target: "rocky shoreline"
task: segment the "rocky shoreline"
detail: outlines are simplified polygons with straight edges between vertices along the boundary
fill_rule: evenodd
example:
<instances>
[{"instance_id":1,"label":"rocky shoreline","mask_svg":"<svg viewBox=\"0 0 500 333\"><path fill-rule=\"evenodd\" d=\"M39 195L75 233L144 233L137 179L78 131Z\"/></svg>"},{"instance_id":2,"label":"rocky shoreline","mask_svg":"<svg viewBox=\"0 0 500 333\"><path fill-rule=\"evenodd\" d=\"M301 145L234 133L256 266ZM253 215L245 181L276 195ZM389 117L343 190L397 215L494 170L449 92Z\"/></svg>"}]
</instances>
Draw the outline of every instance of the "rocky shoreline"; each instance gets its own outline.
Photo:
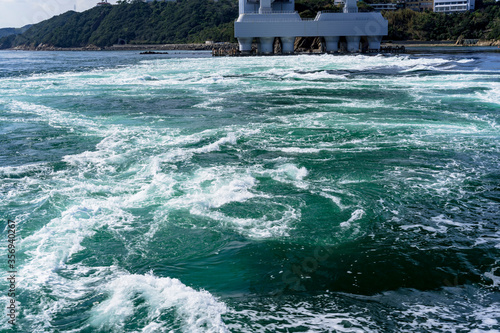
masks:
<instances>
[{"instance_id":1,"label":"rocky shoreline","mask_svg":"<svg viewBox=\"0 0 500 333\"><path fill-rule=\"evenodd\" d=\"M147 50L156 51L182 50L195 51L205 50L210 51L214 48L233 48L238 47L236 43L197 44L194 43L190 44L158 44L136 45L131 44L117 45L106 47L99 47L94 45L90 45L83 47L71 47L67 48L57 47L45 44L41 44L37 46L20 46L9 49L10 50L37 51L143 51Z\"/></svg>"},{"instance_id":2,"label":"rocky shoreline","mask_svg":"<svg viewBox=\"0 0 500 333\"><path fill-rule=\"evenodd\" d=\"M390 41L382 42L382 45L388 46L389 45L398 46L413 47L454 47L458 46L477 47L500 46L500 40L475 40L459 39L455 42L451 41ZM466 42L470 40L472 42Z\"/></svg>"}]
</instances>

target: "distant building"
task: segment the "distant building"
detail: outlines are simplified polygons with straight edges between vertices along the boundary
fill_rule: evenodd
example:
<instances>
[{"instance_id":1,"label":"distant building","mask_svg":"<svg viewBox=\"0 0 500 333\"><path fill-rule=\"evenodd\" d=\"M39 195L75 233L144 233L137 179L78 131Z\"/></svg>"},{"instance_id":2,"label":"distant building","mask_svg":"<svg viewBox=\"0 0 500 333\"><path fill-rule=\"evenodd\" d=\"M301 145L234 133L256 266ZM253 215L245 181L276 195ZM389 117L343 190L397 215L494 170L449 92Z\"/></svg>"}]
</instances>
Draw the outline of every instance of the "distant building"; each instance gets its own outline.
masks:
<instances>
[{"instance_id":1,"label":"distant building","mask_svg":"<svg viewBox=\"0 0 500 333\"><path fill-rule=\"evenodd\" d=\"M96 6L101 6L112 5L106 1L108 0L104 0L102 1L97 3Z\"/></svg>"},{"instance_id":2,"label":"distant building","mask_svg":"<svg viewBox=\"0 0 500 333\"><path fill-rule=\"evenodd\" d=\"M407 8L418 12L422 12L426 10L431 11L433 11L434 7L434 1L432 0L406 0L405 4L405 8Z\"/></svg>"},{"instance_id":3,"label":"distant building","mask_svg":"<svg viewBox=\"0 0 500 333\"><path fill-rule=\"evenodd\" d=\"M398 5L395 3L371 3L373 4L369 4L376 12L387 11L394 11L398 9Z\"/></svg>"},{"instance_id":4,"label":"distant building","mask_svg":"<svg viewBox=\"0 0 500 333\"><path fill-rule=\"evenodd\" d=\"M343 5L345 4L345 0L334 0L334 5L338 6L339 5Z\"/></svg>"},{"instance_id":5,"label":"distant building","mask_svg":"<svg viewBox=\"0 0 500 333\"><path fill-rule=\"evenodd\" d=\"M473 11L475 7L475 0L434 0L434 4L433 8L434 12L443 13L453 13L458 12Z\"/></svg>"},{"instance_id":6,"label":"distant building","mask_svg":"<svg viewBox=\"0 0 500 333\"><path fill-rule=\"evenodd\" d=\"M386 11L393 11L402 8L404 8L404 4L403 1L405 0L398 0L398 2L397 3L393 2L385 3L366 3L370 6L377 12ZM338 6L341 5L341 6L345 5L345 0L334 0L334 5ZM356 0L357 3L361 0ZM432 5L431 8L432 10Z\"/></svg>"}]
</instances>

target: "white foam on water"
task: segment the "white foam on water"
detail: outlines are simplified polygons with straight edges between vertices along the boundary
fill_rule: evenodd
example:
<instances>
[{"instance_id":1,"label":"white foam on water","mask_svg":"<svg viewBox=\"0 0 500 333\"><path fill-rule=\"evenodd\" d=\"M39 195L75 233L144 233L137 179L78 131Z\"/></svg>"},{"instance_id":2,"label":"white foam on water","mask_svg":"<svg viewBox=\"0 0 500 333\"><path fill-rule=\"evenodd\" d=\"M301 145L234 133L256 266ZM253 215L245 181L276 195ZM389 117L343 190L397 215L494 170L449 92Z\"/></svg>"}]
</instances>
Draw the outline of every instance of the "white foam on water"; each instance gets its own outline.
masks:
<instances>
[{"instance_id":1,"label":"white foam on water","mask_svg":"<svg viewBox=\"0 0 500 333\"><path fill-rule=\"evenodd\" d=\"M191 138L178 137L178 131L174 130L158 131L140 127L131 127L112 126L102 129L98 134L104 137L96 146L96 150L87 151L77 154L64 156L63 161L75 167L88 171L92 171L104 174L114 174L118 167L128 164L132 161L136 161L138 157L142 155L144 150L151 149L160 153L168 149L169 146L177 144L179 142L190 142L200 140ZM159 158L161 163L161 153L154 157Z\"/></svg>"},{"instance_id":2,"label":"white foam on water","mask_svg":"<svg viewBox=\"0 0 500 333\"><path fill-rule=\"evenodd\" d=\"M422 330L436 332L455 332L459 331L480 332L499 332L495 327L498 327L498 315L500 308L500 303L496 303L485 305L472 305L475 309L469 314L467 314L469 324L455 321L462 315L455 307L439 305L429 305L410 303L406 303L408 310L403 311L402 314L406 319L404 323L404 327L399 328L401 332L413 332ZM456 300L457 307L463 306L470 307L471 305L464 304L463 300Z\"/></svg>"},{"instance_id":3,"label":"white foam on water","mask_svg":"<svg viewBox=\"0 0 500 333\"><path fill-rule=\"evenodd\" d=\"M477 225L470 223L466 223L456 222L448 218L445 215L441 214L439 215L431 218L430 220L435 223L436 223L437 226L441 227L442 224L452 227L456 227L460 230L467 231L465 230L470 230L476 227L477 227Z\"/></svg>"},{"instance_id":4,"label":"white foam on water","mask_svg":"<svg viewBox=\"0 0 500 333\"><path fill-rule=\"evenodd\" d=\"M286 147L282 148L273 148L268 150L281 151L286 153L303 154L315 154L320 152L321 150L322 149L314 148L309 148L291 147Z\"/></svg>"},{"instance_id":5,"label":"white foam on water","mask_svg":"<svg viewBox=\"0 0 500 333\"><path fill-rule=\"evenodd\" d=\"M133 207L135 203L158 202L162 207L155 216L155 220L159 222L169 220L169 212L180 210L188 210L192 216L203 216L218 222L215 228L226 227L235 230L247 236L259 238L287 236L289 231L293 224L300 219L300 210L289 205L280 203L280 198L255 190L259 183L255 177L259 176L270 177L302 188L306 187L304 178L309 174L304 167L300 168L292 164L283 164L276 169L266 170L258 165L247 168L229 165L200 168L196 170L191 174L179 174L174 170L168 174L157 172L152 178L141 173L136 176L152 180L138 188L133 186L135 194L121 200ZM243 204L250 200L255 204L260 201L265 206L270 206L272 213L258 217L230 216L222 211L229 204ZM210 145L194 149L199 152L213 151L226 142L234 142L234 136L231 134ZM152 165L168 159L164 156L156 156ZM249 131L251 136L259 131ZM159 185L154 181L158 178ZM153 165L151 169L158 170ZM193 147L185 150L192 151Z\"/></svg>"},{"instance_id":6,"label":"white foam on water","mask_svg":"<svg viewBox=\"0 0 500 333\"><path fill-rule=\"evenodd\" d=\"M112 272L116 271L116 267L95 267L89 268L78 265L68 265L64 273L71 275L73 278L64 278L56 274L53 275L49 283L43 286L45 293L43 293L39 300L38 306L32 303L30 307L24 307L23 314L25 318L20 326L21 330L33 332L39 332L56 331L53 325L53 320L60 312L76 306L95 292L95 285L102 283ZM35 290L31 288L30 292Z\"/></svg>"},{"instance_id":7,"label":"white foam on water","mask_svg":"<svg viewBox=\"0 0 500 333\"><path fill-rule=\"evenodd\" d=\"M482 101L488 103L496 104L500 104L500 83L498 82L489 82L489 88L486 92L476 93L476 97L480 99ZM497 124L494 125L498 126ZM499 79L500 81L500 76Z\"/></svg>"},{"instance_id":8,"label":"white foam on water","mask_svg":"<svg viewBox=\"0 0 500 333\"><path fill-rule=\"evenodd\" d=\"M237 138L235 134L236 133L228 133L226 136L209 145L199 148L193 150L193 152L198 153L206 153L220 150L222 145L230 144L234 146L237 142Z\"/></svg>"},{"instance_id":9,"label":"white foam on water","mask_svg":"<svg viewBox=\"0 0 500 333\"><path fill-rule=\"evenodd\" d=\"M331 194L330 193L336 193L338 193L335 191L330 189L324 188L318 194L326 198L331 200L335 205L339 207L340 210L344 210L348 208L350 207L343 204L341 198L335 195ZM327 193L325 192L331 192L329 193Z\"/></svg>"},{"instance_id":10,"label":"white foam on water","mask_svg":"<svg viewBox=\"0 0 500 333\"><path fill-rule=\"evenodd\" d=\"M194 174L176 185L176 192L171 199L163 203L167 216L159 219L168 219L168 212L173 210L186 209L194 216L203 216L219 222L219 226L227 227L253 238L262 238L287 236L293 222L298 220L301 213L291 206L274 203L272 197L255 189L258 184L254 174L259 174L260 168L254 169L242 169L226 166L198 169ZM263 205L276 205L283 206L284 210L279 212L279 217L270 218L266 215L256 218L229 216L219 210L226 205L232 203L244 203L249 200L261 200Z\"/></svg>"},{"instance_id":11,"label":"white foam on water","mask_svg":"<svg viewBox=\"0 0 500 333\"><path fill-rule=\"evenodd\" d=\"M194 105L193 107L205 109L210 109L218 111L222 111L223 109L222 103L223 104L225 100L226 99L219 97L215 97L217 98L209 98L205 101L199 104Z\"/></svg>"},{"instance_id":12,"label":"white foam on water","mask_svg":"<svg viewBox=\"0 0 500 333\"><path fill-rule=\"evenodd\" d=\"M353 56L349 55L340 56L328 55L323 55L316 57L309 57L306 55L302 55L297 57L299 61L295 64L300 70L304 68L335 69L343 69L357 71L365 71L370 69L387 68L398 68L402 69L409 68L413 68L416 66L425 66L429 68L451 62L449 60L438 58L419 58L406 55L371 57L373 56L357 55Z\"/></svg>"},{"instance_id":13,"label":"white foam on water","mask_svg":"<svg viewBox=\"0 0 500 333\"><path fill-rule=\"evenodd\" d=\"M475 240L474 246L476 246L489 243L490 242L495 243L497 244L493 247L500 249L500 231L495 232L497 233L487 233L483 234Z\"/></svg>"},{"instance_id":14,"label":"white foam on water","mask_svg":"<svg viewBox=\"0 0 500 333\"><path fill-rule=\"evenodd\" d=\"M454 129L449 126L443 126L443 134L447 135L459 133L464 134L479 134L483 136L489 134L494 135L499 127L494 117L494 114L488 114L480 115L473 113L459 113L452 111L441 110L438 112L455 117L462 118L468 121L473 124L465 124ZM437 130L433 135L438 135L440 134Z\"/></svg>"},{"instance_id":15,"label":"white foam on water","mask_svg":"<svg viewBox=\"0 0 500 333\"><path fill-rule=\"evenodd\" d=\"M206 168L196 171L193 177L184 181L179 187L185 194L182 196L173 198L167 202L167 206L181 208L195 207L204 208L218 208L230 202L243 202L259 195L250 191L256 186L256 180L251 174L239 172L233 168L215 167L211 168Z\"/></svg>"},{"instance_id":16,"label":"white foam on water","mask_svg":"<svg viewBox=\"0 0 500 333\"><path fill-rule=\"evenodd\" d=\"M339 224L343 228L347 228L352 226L352 223L358 220L362 219L365 214L365 211L362 209L357 209L351 213L351 217L346 221Z\"/></svg>"},{"instance_id":17,"label":"white foam on water","mask_svg":"<svg viewBox=\"0 0 500 333\"><path fill-rule=\"evenodd\" d=\"M484 276L489 280L492 282L492 287L498 289L500 288L500 262L498 261L496 261L494 267L492 267L490 271L484 273Z\"/></svg>"},{"instance_id":18,"label":"white foam on water","mask_svg":"<svg viewBox=\"0 0 500 333\"><path fill-rule=\"evenodd\" d=\"M56 272L66 267L67 260L74 254L82 250L81 244L84 239L93 236L95 231L104 226L119 229L127 228L134 220L134 216L125 210L131 207L139 206L147 201L147 195L151 200L157 192L164 198L170 196L173 180L167 175L160 172L158 162L154 157L146 161L144 168L125 180L119 178L115 179L109 175L96 175L95 171L103 169L113 174L117 170L111 165L117 161L111 157L123 154L121 150L124 143L117 143L107 137L98 146L99 150L65 157L62 159L77 168L48 174L51 187L40 187L42 192L38 197L49 198L54 197L65 198L66 207L62 206L60 216L49 221L44 227L30 235L26 235L22 241L22 245L30 259L23 268L23 275L26 279L28 288L37 288L42 284L54 278ZM39 165L33 166L29 165L16 168L9 167L4 171L8 173L39 169ZM22 178L24 183L28 183L32 179L42 183L34 176ZM86 173L90 173L98 178L81 176ZM95 198L94 194L100 192L102 194Z\"/></svg>"},{"instance_id":19,"label":"white foam on water","mask_svg":"<svg viewBox=\"0 0 500 333\"><path fill-rule=\"evenodd\" d=\"M243 218L228 216L218 211L212 211L195 207L190 210L190 214L207 217L220 222L224 226L231 228L248 237L256 239L275 238L288 237L290 232L293 228L292 224L300 221L301 211L289 205L284 205L285 211L280 213L281 217L278 219L271 219L266 216L259 218Z\"/></svg>"},{"instance_id":20,"label":"white foam on water","mask_svg":"<svg viewBox=\"0 0 500 333\"><path fill-rule=\"evenodd\" d=\"M411 194L413 196L434 198L433 197L441 198L449 196L456 198L461 198L465 193L463 187L465 181L470 177L470 174L477 174L476 170L468 170L464 169L462 163L455 165L456 161L452 160L450 162L438 168L434 166L410 167L399 166L388 172L388 180L391 182L398 178L397 187L405 190L400 194L403 198ZM429 221L437 228L435 232L445 232L452 222L443 220L442 217L434 216L434 220ZM461 224L464 230L473 226Z\"/></svg>"},{"instance_id":21,"label":"white foam on water","mask_svg":"<svg viewBox=\"0 0 500 333\"><path fill-rule=\"evenodd\" d=\"M430 71L443 70L443 68L436 68L436 66L432 65L421 64L417 64L409 68L406 68L400 71L400 73L407 73L425 71ZM450 69L451 67L447 68Z\"/></svg>"},{"instance_id":22,"label":"white foam on water","mask_svg":"<svg viewBox=\"0 0 500 333\"><path fill-rule=\"evenodd\" d=\"M31 163L33 164L28 164L17 166L10 166L0 167L0 176L8 176L6 177L19 176L28 173L35 172L40 173L49 173L53 170L45 163Z\"/></svg>"},{"instance_id":23,"label":"white foam on water","mask_svg":"<svg viewBox=\"0 0 500 333\"><path fill-rule=\"evenodd\" d=\"M92 165L100 173L114 173L117 167L110 163L113 159L117 157L118 155L114 153L101 150L96 151L86 151L79 154L73 155L68 155L63 157L63 161L73 166L81 166L83 167Z\"/></svg>"},{"instance_id":24,"label":"white foam on water","mask_svg":"<svg viewBox=\"0 0 500 333\"><path fill-rule=\"evenodd\" d=\"M221 317L227 310L225 304L219 301L208 292L203 290L197 291L185 285L177 279L165 277L157 277L152 274L141 275L133 274L122 274L111 281L101 288L101 291L109 295L106 300L93 307L91 311L90 325L98 330L109 330L113 332L123 332L124 325L135 316L147 313L147 324L142 330L143 332L152 331L162 332L179 327L181 332L191 333L216 333L229 332ZM133 304L140 300L144 303L138 306ZM170 321L165 323L165 315Z\"/></svg>"},{"instance_id":25,"label":"white foam on water","mask_svg":"<svg viewBox=\"0 0 500 333\"><path fill-rule=\"evenodd\" d=\"M10 104L10 113L33 114L39 116L41 120L48 122L49 125L55 128L66 128L72 131L78 128L83 128L87 131L93 132L98 130L98 124L94 121L80 114L77 115L69 112L58 110L46 106L33 103L15 101Z\"/></svg>"},{"instance_id":26,"label":"white foam on water","mask_svg":"<svg viewBox=\"0 0 500 333\"><path fill-rule=\"evenodd\" d=\"M358 100L353 99L355 100L346 101L338 105L336 105L336 107L360 109L364 108L372 110L372 109L381 108L393 108L393 106L386 103L382 100L374 100L370 101Z\"/></svg>"},{"instance_id":27,"label":"white foam on water","mask_svg":"<svg viewBox=\"0 0 500 333\"><path fill-rule=\"evenodd\" d=\"M287 302L278 304L268 303L244 303L246 308L237 310L232 310L226 314L226 317L235 318L228 326L231 332L237 333L258 332L288 332L303 331L305 327L308 332L335 332L358 333L379 332L378 327L370 316L359 311L340 308L333 300L329 302L326 295L326 303L319 306L315 305L308 301L299 301L292 303Z\"/></svg>"},{"instance_id":28,"label":"white foam on water","mask_svg":"<svg viewBox=\"0 0 500 333\"><path fill-rule=\"evenodd\" d=\"M21 280L20 286L27 289L39 290L43 285L52 281L57 275L58 271L66 268L66 263L72 255L84 249L81 244L83 240L95 234L96 230L105 225L113 224L116 228L130 223L134 220L134 216L124 211L114 203L106 203L98 199L84 199L81 203L70 207L61 213L61 217L53 219L39 230L23 239L20 243L29 259L20 271Z\"/></svg>"},{"instance_id":29,"label":"white foam on water","mask_svg":"<svg viewBox=\"0 0 500 333\"><path fill-rule=\"evenodd\" d=\"M426 225L418 224L415 224L411 225L403 225L399 227L404 230L409 230L415 232L419 232L423 230L428 232L435 233L439 233L443 234L447 232L448 230L447 226L442 226L434 227Z\"/></svg>"},{"instance_id":30,"label":"white foam on water","mask_svg":"<svg viewBox=\"0 0 500 333\"><path fill-rule=\"evenodd\" d=\"M69 96L86 94L93 95L101 93L103 88L119 86L113 93L118 96L144 96L146 91L164 90L166 87L175 89L192 85L201 86L211 83L236 84L237 80L225 78L220 74L221 68L211 68L204 70L196 65L208 67L203 59L193 60L192 64L183 60L167 60L163 61L147 61L139 64L124 67L103 69L94 69L84 73L67 72L61 73L37 74L28 77L12 78L10 83L0 79L0 85L12 86L22 92L29 90L33 96L39 96L46 95L48 90L62 96ZM55 87L51 85L55 82L59 84ZM11 91L15 97L15 91Z\"/></svg>"},{"instance_id":31,"label":"white foam on water","mask_svg":"<svg viewBox=\"0 0 500 333\"><path fill-rule=\"evenodd\" d=\"M454 66L455 62L446 59L427 57L413 57L408 55L375 57L362 55L336 56L326 54L313 57L305 55L300 55L293 57L274 57L263 64L261 57L251 58L234 58L224 59L223 69L223 75L238 73L243 71L248 75L287 79L288 83L293 84L294 79L299 79L296 84L302 84L313 81L334 79L338 82L347 81L344 73L336 74L334 70L347 70L357 72L390 68L402 71L408 70L413 71L425 69L432 70L443 70L444 65ZM196 64L204 68L212 68L214 59L202 59ZM212 77L208 78L207 84L217 82L215 72L210 72ZM188 73L186 65L181 62L177 65L182 67L181 71ZM237 82L246 82L246 78L239 78ZM259 87L252 87L258 90L263 89ZM223 81L228 80L225 76ZM304 72L304 68L309 69Z\"/></svg>"},{"instance_id":32,"label":"white foam on water","mask_svg":"<svg viewBox=\"0 0 500 333\"><path fill-rule=\"evenodd\" d=\"M498 103L498 99L495 94L494 88L499 84L495 82L491 82L492 76L489 74L465 74L446 71L446 73L437 75L427 76L412 76L411 79L405 76L391 78L391 83L403 89L409 94L420 104L427 105L430 100L434 103L440 103L443 98L448 99L457 98L461 99L482 100L488 102ZM460 91L453 95L445 94L441 94L439 90L446 90L448 91L458 90ZM474 91L471 87L487 89L487 93ZM384 81L380 83L384 85L388 82ZM425 109L429 109L428 105ZM411 106L416 108L416 105Z\"/></svg>"},{"instance_id":33,"label":"white foam on water","mask_svg":"<svg viewBox=\"0 0 500 333\"><path fill-rule=\"evenodd\" d=\"M151 162L138 172L137 176L150 180L144 182L138 186L135 183L135 179L131 185L130 183L130 188L135 188L136 192L125 198L124 203L129 207L139 207L149 205L156 202L160 204L166 199L174 195L174 187L177 183L172 174L166 174L161 171L159 158L154 157L151 158ZM129 182L125 182L126 185Z\"/></svg>"},{"instance_id":34,"label":"white foam on water","mask_svg":"<svg viewBox=\"0 0 500 333\"><path fill-rule=\"evenodd\" d=\"M262 175L266 175L279 182L291 184L298 188L302 189L306 189L309 187L309 183L305 179L308 175L308 170L304 167L299 167L291 163L287 163L282 165L277 168L269 170L264 170L260 172Z\"/></svg>"},{"instance_id":35,"label":"white foam on water","mask_svg":"<svg viewBox=\"0 0 500 333\"><path fill-rule=\"evenodd\" d=\"M175 148L170 150L166 153L160 155L161 160L165 162L176 162L188 160L192 158L196 154L203 154L218 151L220 151L222 146L227 145L235 145L238 138L235 133L230 132L226 136L221 138L214 142L199 148ZM199 142L203 138L196 135L197 138L190 138L194 142ZM185 141L184 137L181 141Z\"/></svg>"},{"instance_id":36,"label":"white foam on water","mask_svg":"<svg viewBox=\"0 0 500 333\"><path fill-rule=\"evenodd\" d=\"M496 333L500 332L500 327L499 323L500 319L499 312L500 314L500 303L494 303L486 306L477 308L473 311L472 316L475 320L479 322L478 327L470 331L472 332L477 333L487 332L490 333ZM493 329L494 326L497 329Z\"/></svg>"},{"instance_id":37,"label":"white foam on water","mask_svg":"<svg viewBox=\"0 0 500 333\"><path fill-rule=\"evenodd\" d=\"M167 138L161 136L161 144L168 148L197 143L205 139L208 139L218 134L220 132L216 129L209 129L199 132L192 134L182 134L180 130L176 129L172 129L171 135Z\"/></svg>"},{"instance_id":38,"label":"white foam on water","mask_svg":"<svg viewBox=\"0 0 500 333\"><path fill-rule=\"evenodd\" d=\"M346 74L335 74L329 73L326 71L318 71L314 72L294 72L286 74L282 73L284 75L281 77L288 79L294 79L317 80L347 80Z\"/></svg>"},{"instance_id":39,"label":"white foam on water","mask_svg":"<svg viewBox=\"0 0 500 333\"><path fill-rule=\"evenodd\" d=\"M456 324L452 322L455 316L451 309L437 305L433 306L418 304L406 304L409 308L411 305L411 309L402 312L408 320L405 326L409 326L409 329L402 329L402 331L407 332L414 330L432 330L438 327L443 331L454 331L456 328Z\"/></svg>"},{"instance_id":40,"label":"white foam on water","mask_svg":"<svg viewBox=\"0 0 500 333\"><path fill-rule=\"evenodd\" d=\"M139 78L140 80L149 81L159 81L159 78L154 76L148 75L144 75L144 76Z\"/></svg>"},{"instance_id":41,"label":"white foam on water","mask_svg":"<svg viewBox=\"0 0 500 333\"><path fill-rule=\"evenodd\" d=\"M196 79L196 83L204 85L209 84L216 84L221 83L225 81L225 79L222 75L218 74L214 75L212 75L207 77L203 77L197 80Z\"/></svg>"}]
</instances>

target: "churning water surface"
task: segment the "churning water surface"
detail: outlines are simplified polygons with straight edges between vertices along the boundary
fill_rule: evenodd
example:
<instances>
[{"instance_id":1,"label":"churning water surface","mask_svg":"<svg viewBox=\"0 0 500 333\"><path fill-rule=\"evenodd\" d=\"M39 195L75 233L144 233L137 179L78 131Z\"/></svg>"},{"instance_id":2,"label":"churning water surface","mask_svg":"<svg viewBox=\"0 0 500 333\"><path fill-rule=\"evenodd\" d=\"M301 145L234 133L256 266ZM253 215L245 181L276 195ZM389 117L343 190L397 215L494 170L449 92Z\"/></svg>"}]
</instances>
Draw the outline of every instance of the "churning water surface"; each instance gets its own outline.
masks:
<instances>
[{"instance_id":1,"label":"churning water surface","mask_svg":"<svg viewBox=\"0 0 500 333\"><path fill-rule=\"evenodd\" d=\"M0 52L0 214L5 237L0 252L7 255L7 219L17 222L17 332L500 332L500 54L492 52L447 53L425 50L407 56L304 56L229 58L212 58L206 53L183 52L145 57L132 52ZM0 300L8 306L7 259L3 262ZM13 329L3 315L1 330Z\"/></svg>"}]
</instances>

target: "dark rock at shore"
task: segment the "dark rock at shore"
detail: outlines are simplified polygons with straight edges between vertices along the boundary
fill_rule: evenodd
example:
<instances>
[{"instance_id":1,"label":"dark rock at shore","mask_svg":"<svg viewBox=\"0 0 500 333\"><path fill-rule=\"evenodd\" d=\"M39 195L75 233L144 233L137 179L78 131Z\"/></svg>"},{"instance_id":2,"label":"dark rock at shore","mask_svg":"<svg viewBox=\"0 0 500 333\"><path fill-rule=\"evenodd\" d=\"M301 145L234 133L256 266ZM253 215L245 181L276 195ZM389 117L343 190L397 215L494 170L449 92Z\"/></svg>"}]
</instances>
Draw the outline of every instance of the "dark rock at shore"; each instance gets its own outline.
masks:
<instances>
[{"instance_id":1,"label":"dark rock at shore","mask_svg":"<svg viewBox=\"0 0 500 333\"><path fill-rule=\"evenodd\" d=\"M162 52L150 51L147 51L139 53L142 54L147 54L145 55L152 54L168 54L168 52Z\"/></svg>"}]
</instances>

